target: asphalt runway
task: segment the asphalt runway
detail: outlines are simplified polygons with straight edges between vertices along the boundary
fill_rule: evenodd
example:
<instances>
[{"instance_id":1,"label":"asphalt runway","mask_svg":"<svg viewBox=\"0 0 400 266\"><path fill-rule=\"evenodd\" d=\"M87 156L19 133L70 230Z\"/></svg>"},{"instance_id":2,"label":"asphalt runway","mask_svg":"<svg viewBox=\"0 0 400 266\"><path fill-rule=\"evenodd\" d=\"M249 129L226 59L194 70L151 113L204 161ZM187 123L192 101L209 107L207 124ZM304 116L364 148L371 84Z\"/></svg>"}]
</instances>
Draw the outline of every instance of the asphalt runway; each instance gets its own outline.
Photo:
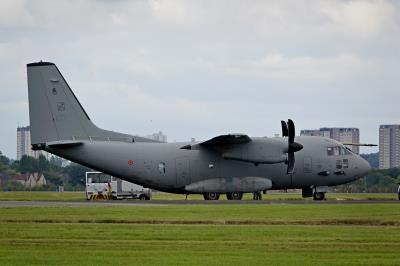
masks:
<instances>
[{"instance_id":1,"label":"asphalt runway","mask_svg":"<svg viewBox=\"0 0 400 266\"><path fill-rule=\"evenodd\" d=\"M200 204L205 205L223 205L230 204L253 205L290 205L313 204L381 204L383 203L400 204L400 201L396 200L326 200L322 201L304 200L267 200L255 201L251 200L233 201L223 200L215 201L193 200L151 200L147 201L131 200L124 200L120 201L0 201L0 208L21 207L77 207L100 206L146 206L191 205L196 205Z\"/></svg>"}]
</instances>

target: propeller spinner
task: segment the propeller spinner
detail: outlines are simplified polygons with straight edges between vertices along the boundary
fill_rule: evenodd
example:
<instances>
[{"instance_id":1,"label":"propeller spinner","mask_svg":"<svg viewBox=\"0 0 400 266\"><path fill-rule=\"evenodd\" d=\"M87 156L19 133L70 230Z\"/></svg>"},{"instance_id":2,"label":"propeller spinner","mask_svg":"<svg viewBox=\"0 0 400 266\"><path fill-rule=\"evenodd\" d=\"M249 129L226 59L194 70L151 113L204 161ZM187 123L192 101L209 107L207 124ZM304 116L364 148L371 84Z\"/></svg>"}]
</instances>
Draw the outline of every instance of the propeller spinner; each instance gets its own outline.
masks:
<instances>
[{"instance_id":1,"label":"propeller spinner","mask_svg":"<svg viewBox=\"0 0 400 266\"><path fill-rule=\"evenodd\" d=\"M287 174L292 174L294 173L295 161L295 157L294 153L303 149L303 145L294 141L295 137L295 126L292 120L290 119L289 118L287 124L285 121L281 121L282 131L282 136L284 137L288 137L288 149L287 154L288 152L287 165L288 165L287 170Z\"/></svg>"}]
</instances>

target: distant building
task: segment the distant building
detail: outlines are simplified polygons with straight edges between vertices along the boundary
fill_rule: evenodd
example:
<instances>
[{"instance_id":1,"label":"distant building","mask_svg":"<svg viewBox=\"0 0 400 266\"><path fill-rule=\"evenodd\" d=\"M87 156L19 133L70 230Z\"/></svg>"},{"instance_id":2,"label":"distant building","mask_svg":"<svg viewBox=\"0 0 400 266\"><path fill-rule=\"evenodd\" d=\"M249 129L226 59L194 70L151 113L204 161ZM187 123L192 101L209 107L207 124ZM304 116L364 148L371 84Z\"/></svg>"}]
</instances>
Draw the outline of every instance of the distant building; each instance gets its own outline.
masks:
<instances>
[{"instance_id":1,"label":"distant building","mask_svg":"<svg viewBox=\"0 0 400 266\"><path fill-rule=\"evenodd\" d=\"M359 143L360 137L359 129L357 128L329 128L325 127L320 129L312 130L301 130L300 135L303 136L317 136L330 138L343 143ZM348 146L353 152L358 154L359 152L359 147L357 146Z\"/></svg>"},{"instance_id":2,"label":"distant building","mask_svg":"<svg viewBox=\"0 0 400 266\"><path fill-rule=\"evenodd\" d=\"M31 148L31 141L30 126L25 126L27 127L17 127L17 160L19 160L25 155L37 158L41 155L43 155L47 157L47 153L43 151L33 151Z\"/></svg>"},{"instance_id":3,"label":"distant building","mask_svg":"<svg viewBox=\"0 0 400 266\"><path fill-rule=\"evenodd\" d=\"M396 167L400 167L400 125L381 125L379 128L379 169L386 169Z\"/></svg>"},{"instance_id":4,"label":"distant building","mask_svg":"<svg viewBox=\"0 0 400 266\"><path fill-rule=\"evenodd\" d=\"M15 178L15 180L27 188L32 189L30 188L38 187L48 184L43 174L35 173L23 173L25 174L18 173L14 178Z\"/></svg>"},{"instance_id":5,"label":"distant building","mask_svg":"<svg viewBox=\"0 0 400 266\"><path fill-rule=\"evenodd\" d=\"M167 142L167 136L165 135L160 131L158 133L154 133L150 135L148 135L145 137L153 140L164 142Z\"/></svg>"},{"instance_id":6,"label":"distant building","mask_svg":"<svg viewBox=\"0 0 400 266\"><path fill-rule=\"evenodd\" d=\"M303 136L314 136L325 137L330 138L330 131L328 130L316 129L314 130L301 130L300 135Z\"/></svg>"}]
</instances>

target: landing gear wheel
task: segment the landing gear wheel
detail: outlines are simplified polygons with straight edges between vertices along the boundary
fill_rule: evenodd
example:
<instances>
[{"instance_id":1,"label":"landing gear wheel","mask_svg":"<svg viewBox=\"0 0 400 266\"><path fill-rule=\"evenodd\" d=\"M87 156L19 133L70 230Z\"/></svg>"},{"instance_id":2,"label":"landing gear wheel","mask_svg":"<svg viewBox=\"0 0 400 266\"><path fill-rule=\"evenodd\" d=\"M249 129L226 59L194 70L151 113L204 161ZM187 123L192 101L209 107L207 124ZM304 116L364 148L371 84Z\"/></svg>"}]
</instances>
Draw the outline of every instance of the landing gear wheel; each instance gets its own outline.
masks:
<instances>
[{"instance_id":1,"label":"landing gear wheel","mask_svg":"<svg viewBox=\"0 0 400 266\"><path fill-rule=\"evenodd\" d=\"M219 200L220 194L221 193L213 192L208 192L203 194L204 200Z\"/></svg>"},{"instance_id":2,"label":"landing gear wheel","mask_svg":"<svg viewBox=\"0 0 400 266\"><path fill-rule=\"evenodd\" d=\"M241 200L243 196L243 193L241 192L230 192L226 194L227 199L230 200Z\"/></svg>"},{"instance_id":3,"label":"landing gear wheel","mask_svg":"<svg viewBox=\"0 0 400 266\"><path fill-rule=\"evenodd\" d=\"M323 192L314 192L313 196L313 200L325 200L325 193Z\"/></svg>"}]
</instances>

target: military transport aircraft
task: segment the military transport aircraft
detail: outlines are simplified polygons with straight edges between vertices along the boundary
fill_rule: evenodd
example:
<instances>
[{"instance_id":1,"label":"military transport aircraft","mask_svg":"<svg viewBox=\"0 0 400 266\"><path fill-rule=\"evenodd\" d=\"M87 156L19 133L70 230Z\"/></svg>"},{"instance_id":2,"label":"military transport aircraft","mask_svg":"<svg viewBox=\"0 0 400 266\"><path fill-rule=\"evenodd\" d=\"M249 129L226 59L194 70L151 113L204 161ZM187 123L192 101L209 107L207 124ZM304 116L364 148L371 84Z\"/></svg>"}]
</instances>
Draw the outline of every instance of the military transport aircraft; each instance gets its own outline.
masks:
<instances>
[{"instance_id":1,"label":"military transport aircraft","mask_svg":"<svg viewBox=\"0 0 400 266\"><path fill-rule=\"evenodd\" d=\"M136 136L100 129L90 119L55 64L47 62L36 62L27 65L31 137L32 149L43 150L91 168L147 187L166 192L188 194L203 194L205 200L218 200L221 193L226 195L228 200L241 200L243 193L279 189L301 188L303 197L313 197L317 200L324 199L328 186L340 185L363 177L370 169L369 164L359 156L353 153L342 144L334 140L320 137L295 137L295 126L291 120L281 122L282 137L250 137L244 134L230 134L218 136L204 142L192 143L163 143Z\"/></svg>"}]
</instances>

